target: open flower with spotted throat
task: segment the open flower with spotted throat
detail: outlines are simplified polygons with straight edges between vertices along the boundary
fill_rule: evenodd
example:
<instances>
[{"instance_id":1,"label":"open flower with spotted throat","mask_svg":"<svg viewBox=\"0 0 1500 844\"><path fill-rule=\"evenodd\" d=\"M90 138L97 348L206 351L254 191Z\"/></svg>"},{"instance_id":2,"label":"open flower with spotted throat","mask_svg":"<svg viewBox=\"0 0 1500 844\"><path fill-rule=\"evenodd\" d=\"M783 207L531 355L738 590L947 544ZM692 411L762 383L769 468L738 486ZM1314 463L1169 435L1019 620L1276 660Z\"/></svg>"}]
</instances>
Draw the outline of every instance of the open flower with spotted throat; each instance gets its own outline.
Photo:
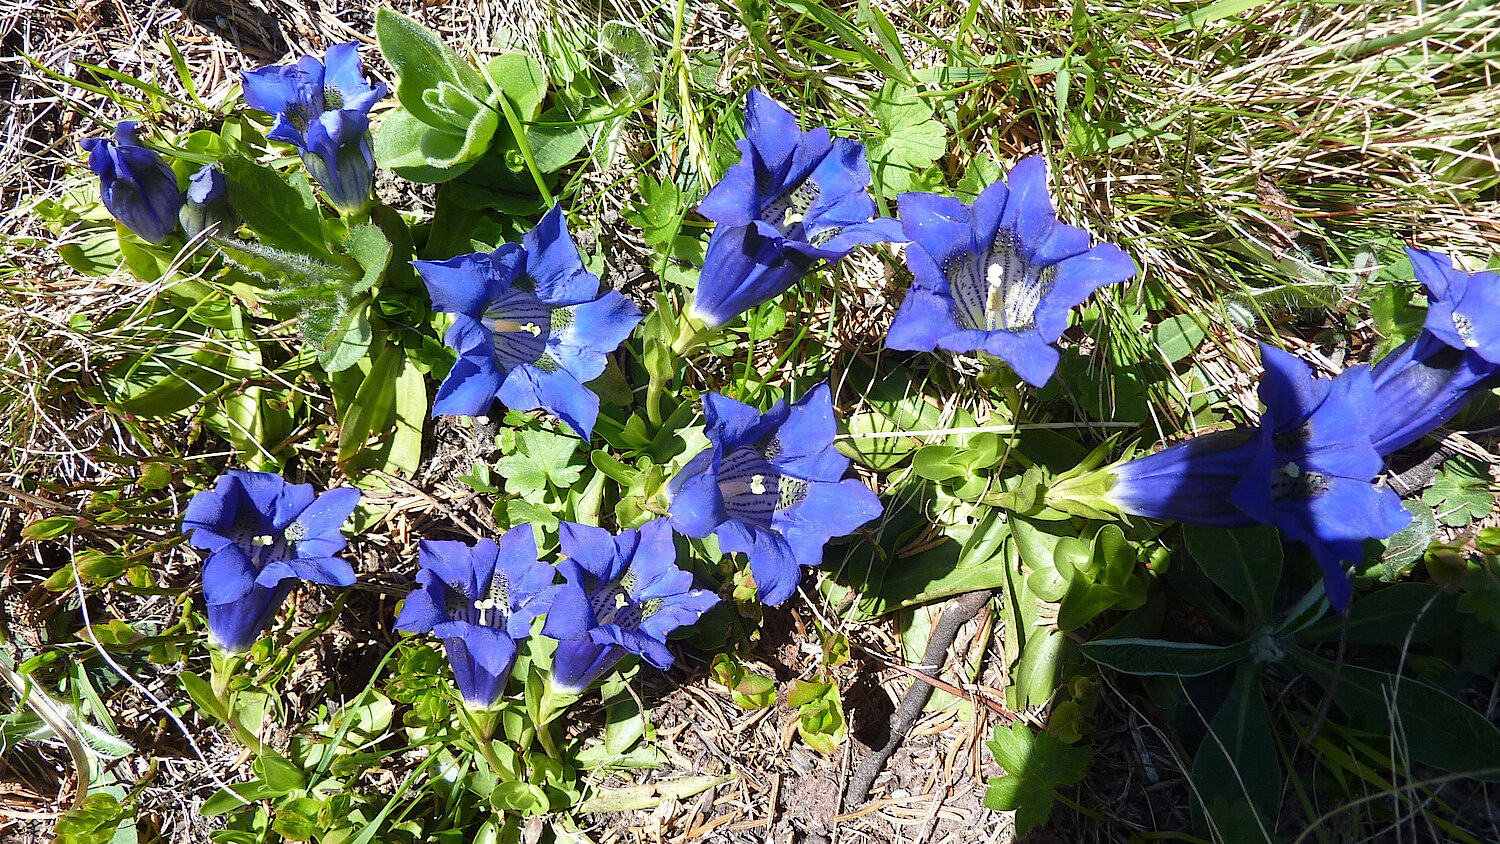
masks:
<instances>
[{"instance_id":1,"label":"open flower with spotted throat","mask_svg":"<svg viewBox=\"0 0 1500 844\"><path fill-rule=\"evenodd\" d=\"M699 204L697 211L718 224L710 240L704 266L689 314L710 328L721 326L742 312L775 298L791 286L820 258L835 264L859 245L904 240L899 223L889 218L875 218L875 202L867 192L871 179L863 145L847 138L834 138L824 126L802 133L792 113L755 89L750 90L745 110L746 138L738 143L742 156Z\"/></svg>"},{"instance_id":2,"label":"open flower with spotted throat","mask_svg":"<svg viewBox=\"0 0 1500 844\"><path fill-rule=\"evenodd\" d=\"M668 634L695 621L720 600L712 592L692 588L693 576L677 567L672 530L664 518L649 521L638 530L628 529L615 536L600 528L562 521L559 541L565 558L557 566L567 581L549 610L543 633L559 640L553 659L553 680L555 689L573 695L584 691L628 654L635 653L659 669L668 669L675 660L665 644Z\"/></svg>"},{"instance_id":3,"label":"open flower with spotted throat","mask_svg":"<svg viewBox=\"0 0 1500 844\"><path fill-rule=\"evenodd\" d=\"M991 184L969 206L952 197L911 192L898 197L898 209L905 234L912 240L904 254L915 279L893 321L885 343L888 348L919 351L984 352L1003 359L1024 381L1040 387L1049 380L1061 357L1054 345L1067 327L1070 311L1100 287L1129 279L1137 272L1133 260L1116 246L1106 243L1091 246L1088 232L1058 221L1047 190L1047 171L1043 158L1037 155L1018 162L1005 181Z\"/></svg>"},{"instance_id":4,"label":"open flower with spotted throat","mask_svg":"<svg viewBox=\"0 0 1500 844\"><path fill-rule=\"evenodd\" d=\"M569 234L560 206L554 206L519 244L506 243L489 253L466 254L444 261L413 261L429 289L434 309L456 315L444 341L460 355L439 388L432 415L485 415L496 397L508 407L522 411L544 408L563 420L580 436L588 440L599 410L599 396L584 385L604 372L607 354L617 349L643 317L637 306L617 291L599 292L599 278L587 270Z\"/></svg>"},{"instance_id":5,"label":"open flower with spotted throat","mask_svg":"<svg viewBox=\"0 0 1500 844\"><path fill-rule=\"evenodd\" d=\"M226 653L243 653L253 645L298 580L343 587L353 584L356 577L349 563L336 555L346 544L340 529L360 499L358 490L346 487L333 489L316 496L310 484L289 484L279 475L263 472L230 471L218 479L214 488L195 495L184 511L182 529L191 545L211 552L204 564L203 581L211 643Z\"/></svg>"},{"instance_id":6,"label":"open flower with spotted throat","mask_svg":"<svg viewBox=\"0 0 1500 844\"><path fill-rule=\"evenodd\" d=\"M1388 454L1410 444L1457 415L1470 400L1500 385L1500 274L1490 271L1470 273L1454 268L1449 258L1437 252L1406 248L1415 274L1428 292L1429 308L1422 332L1394 350L1371 368L1378 412L1373 438L1377 452Z\"/></svg>"},{"instance_id":7,"label":"open flower with spotted throat","mask_svg":"<svg viewBox=\"0 0 1500 844\"><path fill-rule=\"evenodd\" d=\"M1329 600L1340 612L1347 608L1352 590L1343 566L1364 559L1363 541L1388 537L1405 527L1412 518L1393 491L1375 486L1372 481L1383 469L1383 461L1370 438L1378 412L1368 366L1351 367L1332 379L1315 378L1309 366L1289 353L1261 344L1262 359L1266 369L1258 389L1265 408L1257 435L1259 451L1245 467L1244 477L1231 493L1232 502L1256 521L1275 526L1289 538L1308 544L1323 571Z\"/></svg>"},{"instance_id":8,"label":"open flower with spotted throat","mask_svg":"<svg viewBox=\"0 0 1500 844\"><path fill-rule=\"evenodd\" d=\"M304 56L295 63L241 72L246 103L252 108L272 114L276 119L266 138L295 145L312 177L323 187L333 205L344 213L357 213L370 207L374 160L368 136L370 108L387 94L384 83L368 84L362 76L357 41L333 45L326 53L326 65L313 56Z\"/></svg>"},{"instance_id":9,"label":"open flower with spotted throat","mask_svg":"<svg viewBox=\"0 0 1500 844\"><path fill-rule=\"evenodd\" d=\"M431 632L443 641L457 685L467 707L481 709L493 707L502 700L518 651L518 642L530 637L532 622L547 610L561 587L553 585L556 569L539 561L531 525L521 524L504 533L498 542L483 538L474 547L459 541L422 540L419 545L418 588L406 598L395 627L406 632Z\"/></svg>"},{"instance_id":10,"label":"open flower with spotted throat","mask_svg":"<svg viewBox=\"0 0 1500 844\"><path fill-rule=\"evenodd\" d=\"M842 479L851 462L832 445L836 429L829 386L822 382L790 406L782 399L764 414L747 405L712 392L703 398L707 435L713 445L690 460L668 484L672 527L695 539L715 534L723 551L746 553L761 601L775 606L794 594L804 567L821 564L824 546L830 538L847 535L883 512L876 494L856 479Z\"/></svg>"}]
</instances>

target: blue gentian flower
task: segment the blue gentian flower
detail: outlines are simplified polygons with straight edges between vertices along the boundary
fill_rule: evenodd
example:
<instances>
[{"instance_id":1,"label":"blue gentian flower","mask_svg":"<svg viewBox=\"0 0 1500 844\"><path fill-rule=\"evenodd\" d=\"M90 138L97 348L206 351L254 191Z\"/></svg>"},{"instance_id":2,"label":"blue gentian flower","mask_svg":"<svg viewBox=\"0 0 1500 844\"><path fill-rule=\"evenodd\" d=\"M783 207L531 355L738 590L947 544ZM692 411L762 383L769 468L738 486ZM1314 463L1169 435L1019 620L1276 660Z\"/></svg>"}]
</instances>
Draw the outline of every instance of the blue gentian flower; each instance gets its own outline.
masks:
<instances>
[{"instance_id":1,"label":"blue gentian flower","mask_svg":"<svg viewBox=\"0 0 1500 844\"><path fill-rule=\"evenodd\" d=\"M498 543L487 538L472 546L460 541L422 540L419 544L418 588L406 598L395 627L406 632L431 632L443 641L460 693L469 708L493 708L503 697L518 651L517 642L529 637L533 620L546 612L560 588L553 585L555 568L539 561L532 526L522 523L504 533Z\"/></svg>"},{"instance_id":2,"label":"blue gentian flower","mask_svg":"<svg viewBox=\"0 0 1500 844\"><path fill-rule=\"evenodd\" d=\"M982 351L1003 359L1024 380L1037 387L1047 383L1061 356L1053 345L1067 327L1069 312L1099 287L1121 282L1136 274L1135 262L1116 246L1104 243L1090 247L1090 235L1081 229L1059 222L1047 191L1046 162L1038 155L1018 162L1005 181L990 185L969 206L952 197L910 192L897 198L902 227L911 241L904 254L915 279L893 322L884 345L893 349L931 351L938 348L959 353Z\"/></svg>"},{"instance_id":3,"label":"blue gentian flower","mask_svg":"<svg viewBox=\"0 0 1500 844\"><path fill-rule=\"evenodd\" d=\"M689 314L711 328L721 326L742 312L774 298L792 286L818 258L835 264L858 245L904 240L898 223L888 218L871 219L877 211L867 190L871 181L863 146L847 138L833 138L825 127L801 132L793 114L754 88L750 90L745 111L747 139L738 142L743 158L730 168L699 205L698 212L717 223Z\"/></svg>"},{"instance_id":4,"label":"blue gentian flower","mask_svg":"<svg viewBox=\"0 0 1500 844\"><path fill-rule=\"evenodd\" d=\"M331 46L326 53L327 65L311 56L304 56L295 63L241 72L246 103L252 108L274 115L276 120L267 138L295 145L302 157L304 164L338 210L348 213L362 212L370 206L374 161L368 137L370 108L387 94L385 84L369 85L362 76L357 41Z\"/></svg>"},{"instance_id":5,"label":"blue gentian flower","mask_svg":"<svg viewBox=\"0 0 1500 844\"><path fill-rule=\"evenodd\" d=\"M1392 490L1374 487L1372 480L1382 471L1383 461L1370 438L1378 411L1368 367L1351 367L1332 379L1315 378L1307 365L1294 356L1263 344L1261 349L1265 372L1258 390L1265 408L1257 436L1260 451L1246 464L1244 477L1230 496L1234 504L1255 520L1275 526L1291 539L1308 544L1323 570L1330 603L1343 612L1353 591L1343 569L1346 562L1363 560L1363 541L1388 537L1405 527L1412 517Z\"/></svg>"},{"instance_id":6,"label":"blue gentian flower","mask_svg":"<svg viewBox=\"0 0 1500 844\"><path fill-rule=\"evenodd\" d=\"M821 564L823 547L830 538L847 535L883 512L878 496L856 479L842 480L850 461L833 447L835 424L829 387L823 382L791 406L780 400L764 415L749 406L716 393L707 393L703 400L707 435L713 446L692 458L669 483L671 526L690 537L701 538L716 533L722 550L747 554L761 602L776 606L792 595L801 577L801 567Z\"/></svg>"},{"instance_id":7,"label":"blue gentian flower","mask_svg":"<svg viewBox=\"0 0 1500 844\"><path fill-rule=\"evenodd\" d=\"M196 236L213 224L221 225L220 233L228 233L224 230L231 226L234 215L228 201L226 180L222 171L215 165L209 164L202 167L191 176L185 196L186 201L178 215L185 234L190 239Z\"/></svg>"},{"instance_id":8,"label":"blue gentian flower","mask_svg":"<svg viewBox=\"0 0 1500 844\"><path fill-rule=\"evenodd\" d=\"M429 290L435 310L456 314L444 341L460 355L439 388L432 415L485 415L496 396L507 406L520 411L544 408L564 420L581 438L588 439L598 414L599 396L584 385L603 373L607 356L626 339L643 316L636 306L616 290L599 294L599 278L587 270L569 234L560 207L556 206L517 244L506 243L490 253L467 254L444 261L414 261Z\"/></svg>"},{"instance_id":9,"label":"blue gentian flower","mask_svg":"<svg viewBox=\"0 0 1500 844\"><path fill-rule=\"evenodd\" d=\"M1122 513L1162 520L1230 528L1250 527L1258 523L1231 501L1231 495L1244 476L1246 467L1262 448L1253 428L1239 428L1204 434L1166 448L1159 452L1116 464L1108 469L1115 481L1103 499Z\"/></svg>"},{"instance_id":10,"label":"blue gentian flower","mask_svg":"<svg viewBox=\"0 0 1500 844\"><path fill-rule=\"evenodd\" d=\"M289 484L279 475L263 472L230 471L218 479L213 489L201 492L189 502L183 516L182 530L191 545L211 552L204 565L203 580L211 642L225 652L238 653L248 650L264 630L297 580L344 587L353 584L356 578L349 562L335 555L346 546L340 529L360 499L358 490L349 487L331 489L316 497L310 484Z\"/></svg>"},{"instance_id":11,"label":"blue gentian flower","mask_svg":"<svg viewBox=\"0 0 1500 844\"><path fill-rule=\"evenodd\" d=\"M136 133L137 121L122 121L116 127L114 140L95 138L84 139L80 146L89 153L89 167L100 179L100 193L105 206L116 219L147 242L158 245L177 230L178 212L184 201L175 176L159 154L139 144Z\"/></svg>"},{"instance_id":12,"label":"blue gentian flower","mask_svg":"<svg viewBox=\"0 0 1500 844\"><path fill-rule=\"evenodd\" d=\"M1488 363L1500 365L1500 274L1490 271L1470 273L1455 268L1448 257L1438 253L1407 247L1406 252L1411 261L1416 278L1428 289L1429 308L1423 328L1455 349L1471 349Z\"/></svg>"},{"instance_id":13,"label":"blue gentian flower","mask_svg":"<svg viewBox=\"0 0 1500 844\"><path fill-rule=\"evenodd\" d=\"M554 687L566 693L580 694L629 653L637 654L659 669L669 669L674 657L665 644L668 634L695 621L720 600L711 592L692 588L693 576L675 566L676 552L671 528L665 519L655 519L636 530L628 529L615 536L600 528L562 521L559 540L565 559L557 566L567 581L550 608L543 633L559 640L553 659Z\"/></svg>"},{"instance_id":14,"label":"blue gentian flower","mask_svg":"<svg viewBox=\"0 0 1500 844\"><path fill-rule=\"evenodd\" d=\"M1428 290L1429 308L1423 331L1386 356L1372 368L1378 413L1373 434L1374 445L1381 454L1388 454L1413 442L1454 417L1471 400L1500 384L1500 275L1493 272L1468 273L1455 269L1446 255L1410 248L1406 250L1417 278Z\"/></svg>"}]
</instances>

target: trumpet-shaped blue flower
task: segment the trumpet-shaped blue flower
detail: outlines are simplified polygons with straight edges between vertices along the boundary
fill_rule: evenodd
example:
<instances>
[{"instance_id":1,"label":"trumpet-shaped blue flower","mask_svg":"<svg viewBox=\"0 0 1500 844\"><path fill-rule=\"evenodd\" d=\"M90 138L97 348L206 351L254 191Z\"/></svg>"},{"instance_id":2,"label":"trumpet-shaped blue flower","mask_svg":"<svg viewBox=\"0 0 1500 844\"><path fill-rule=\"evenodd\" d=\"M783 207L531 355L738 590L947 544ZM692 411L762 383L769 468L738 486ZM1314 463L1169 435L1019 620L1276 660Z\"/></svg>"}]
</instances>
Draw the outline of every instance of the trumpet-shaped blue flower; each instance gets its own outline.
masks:
<instances>
[{"instance_id":1,"label":"trumpet-shaped blue flower","mask_svg":"<svg viewBox=\"0 0 1500 844\"><path fill-rule=\"evenodd\" d=\"M793 114L754 88L750 90L745 111L747 139L738 142L743 158L730 168L699 205L698 212L717 223L689 314L711 328L721 326L742 312L774 298L795 283L818 258L837 263L858 245L904 240L898 222L887 218L872 219L877 209L867 191L871 181L863 146L846 138L833 138L825 127L802 133Z\"/></svg>"},{"instance_id":2,"label":"trumpet-shaped blue flower","mask_svg":"<svg viewBox=\"0 0 1500 844\"><path fill-rule=\"evenodd\" d=\"M1022 379L1038 387L1047 383L1061 356L1053 345L1067 327L1069 312L1099 287L1121 282L1136 274L1135 262L1116 246L1105 243L1090 247L1090 235L1081 229L1059 222L1047 191L1045 161L1037 155L1018 162L1005 182L990 184L969 207L953 197L908 192L897 199L904 233L913 241L904 254L915 279L892 324L885 346L895 349L929 351L939 348L958 353L982 351L1005 360Z\"/></svg>"},{"instance_id":3,"label":"trumpet-shaped blue flower","mask_svg":"<svg viewBox=\"0 0 1500 844\"><path fill-rule=\"evenodd\" d=\"M1378 413L1373 436L1375 447L1382 455L1398 450L1454 417L1473 398L1500 384L1500 276L1493 272L1468 273L1455 269L1446 255L1410 248L1406 249L1416 275L1428 290L1429 308L1423 331L1378 362L1372 370Z\"/></svg>"},{"instance_id":4,"label":"trumpet-shaped blue flower","mask_svg":"<svg viewBox=\"0 0 1500 844\"><path fill-rule=\"evenodd\" d=\"M1404 528L1411 518L1394 492L1372 485L1384 464L1371 439L1378 410L1368 367L1351 367L1332 380L1315 378L1307 365L1292 355L1262 344L1265 371L1259 390L1265 409L1257 436L1259 449L1230 497L1234 504L1257 521L1275 526L1291 539L1308 544L1323 570L1330 602L1341 611L1347 607L1352 591L1343 569L1345 563L1363 560L1363 541L1387 537Z\"/></svg>"},{"instance_id":5,"label":"trumpet-shaped blue flower","mask_svg":"<svg viewBox=\"0 0 1500 844\"><path fill-rule=\"evenodd\" d=\"M234 215L228 201L226 180L222 171L215 165L209 164L202 167L191 176L185 196L186 201L179 213L179 219L187 238L195 237L211 225L216 224L226 228L232 225ZM228 233L221 228L221 233Z\"/></svg>"},{"instance_id":6,"label":"trumpet-shaped blue flower","mask_svg":"<svg viewBox=\"0 0 1500 844\"><path fill-rule=\"evenodd\" d=\"M560 691L576 694L584 691L630 652L641 656L658 669L670 668L674 657L664 644L669 633L692 623L720 600L712 592L692 588L693 576L675 565L676 551L670 526L661 518L615 536L600 528L562 521L560 531L561 550L567 558L557 565L567 582L550 608L543 633L559 640L553 659L554 685Z\"/></svg>"},{"instance_id":7,"label":"trumpet-shaped blue flower","mask_svg":"<svg viewBox=\"0 0 1500 844\"><path fill-rule=\"evenodd\" d=\"M387 94L385 84L369 85L362 76L357 41L331 46L326 54L327 64L305 55L295 63L242 72L245 101L251 107L275 116L275 121L267 137L296 146L308 170L325 191L334 206L344 212L361 212L370 206L374 161L368 137L370 108Z\"/></svg>"},{"instance_id":8,"label":"trumpet-shaped blue flower","mask_svg":"<svg viewBox=\"0 0 1500 844\"><path fill-rule=\"evenodd\" d=\"M506 243L490 253L467 254L444 261L413 261L427 285L435 309L456 315L444 341L460 355L439 388L432 415L484 415L496 396L507 406L520 411L544 408L565 421L579 436L588 439L598 414L599 396L584 385L604 372L606 357L628 337L643 316L636 306L617 291L599 292L599 278L587 270L569 234L560 208L555 205L519 244Z\"/></svg>"},{"instance_id":9,"label":"trumpet-shaped blue flower","mask_svg":"<svg viewBox=\"0 0 1500 844\"><path fill-rule=\"evenodd\" d=\"M518 652L518 642L530 636L533 620L547 611L560 588L553 585L555 568L539 561L531 525L521 524L504 533L498 543L485 538L473 546L457 541L422 540L419 545L418 588L407 597L395 625L400 631L430 632L442 640L464 702L471 708L491 708L501 701Z\"/></svg>"},{"instance_id":10,"label":"trumpet-shaped blue flower","mask_svg":"<svg viewBox=\"0 0 1500 844\"><path fill-rule=\"evenodd\" d=\"M801 567L820 564L823 547L830 538L847 535L883 512L877 495L857 480L842 480L850 461L833 447L835 425L829 387L823 382L791 406L780 400L766 414L714 392L703 398L710 448L693 457L669 483L671 526L690 537L701 538L716 533L722 550L746 553L761 601L776 606L792 595L801 577Z\"/></svg>"},{"instance_id":11,"label":"trumpet-shaped blue flower","mask_svg":"<svg viewBox=\"0 0 1500 844\"><path fill-rule=\"evenodd\" d=\"M89 167L100 179L100 193L105 206L114 217L146 242L159 244L176 231L183 197L174 174L159 154L139 144L136 133L137 121L122 121L116 127L114 140L92 137L81 142L82 148L89 153Z\"/></svg>"},{"instance_id":12,"label":"trumpet-shaped blue flower","mask_svg":"<svg viewBox=\"0 0 1500 844\"><path fill-rule=\"evenodd\" d=\"M1155 453L1117 464L1108 470L1114 477L1113 485L1103 497L1105 501L1121 512L1156 519L1229 528L1249 527L1258 523L1231 501L1231 495L1244 476L1246 466L1261 448L1255 428L1239 428L1200 435Z\"/></svg>"},{"instance_id":13,"label":"trumpet-shaped blue flower","mask_svg":"<svg viewBox=\"0 0 1500 844\"><path fill-rule=\"evenodd\" d=\"M1450 259L1442 254L1408 247L1406 251L1418 280L1426 287L1429 295L1429 308L1423 329L1455 349L1470 349L1490 364L1500 365L1500 274L1490 271L1470 273L1454 268Z\"/></svg>"},{"instance_id":14,"label":"trumpet-shaped blue flower","mask_svg":"<svg viewBox=\"0 0 1500 844\"><path fill-rule=\"evenodd\" d=\"M316 497L310 484L289 484L276 473L230 471L218 479L213 489L201 492L189 502L183 516L182 531L192 546L211 551L204 565L203 580L211 642L228 653L246 652L264 631L297 579L340 587L354 584L355 574L347 561L335 555L346 546L340 529L358 502L361 493L352 488L334 488Z\"/></svg>"}]
</instances>

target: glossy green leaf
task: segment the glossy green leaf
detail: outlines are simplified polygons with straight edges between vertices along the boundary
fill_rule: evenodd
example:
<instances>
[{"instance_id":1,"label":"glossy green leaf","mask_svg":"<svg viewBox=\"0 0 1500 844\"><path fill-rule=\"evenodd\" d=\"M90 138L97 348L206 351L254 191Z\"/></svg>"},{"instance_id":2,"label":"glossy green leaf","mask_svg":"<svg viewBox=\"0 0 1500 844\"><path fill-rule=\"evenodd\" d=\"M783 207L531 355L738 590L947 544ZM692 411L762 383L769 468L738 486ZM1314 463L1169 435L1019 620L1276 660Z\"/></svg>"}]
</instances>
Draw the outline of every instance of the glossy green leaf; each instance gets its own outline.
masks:
<instances>
[{"instance_id":1,"label":"glossy green leaf","mask_svg":"<svg viewBox=\"0 0 1500 844\"><path fill-rule=\"evenodd\" d=\"M1215 715L1194 759L1191 775L1195 798L1193 808L1195 823L1201 834L1207 834L1209 827L1204 818L1205 804L1212 815L1217 802L1231 804L1243 801L1254 807L1259 823L1234 828L1234 841L1269 843L1274 841L1275 820L1283 786L1281 767L1267 711L1260 667L1247 663L1240 667L1228 697Z\"/></svg>"},{"instance_id":2,"label":"glossy green leaf","mask_svg":"<svg viewBox=\"0 0 1500 844\"><path fill-rule=\"evenodd\" d=\"M1283 558L1280 537L1273 527L1258 527L1234 530L1196 525L1184 525L1183 532L1188 551L1205 574L1249 612L1252 622L1257 626L1268 624L1272 619L1274 594L1280 579Z\"/></svg>"}]
</instances>

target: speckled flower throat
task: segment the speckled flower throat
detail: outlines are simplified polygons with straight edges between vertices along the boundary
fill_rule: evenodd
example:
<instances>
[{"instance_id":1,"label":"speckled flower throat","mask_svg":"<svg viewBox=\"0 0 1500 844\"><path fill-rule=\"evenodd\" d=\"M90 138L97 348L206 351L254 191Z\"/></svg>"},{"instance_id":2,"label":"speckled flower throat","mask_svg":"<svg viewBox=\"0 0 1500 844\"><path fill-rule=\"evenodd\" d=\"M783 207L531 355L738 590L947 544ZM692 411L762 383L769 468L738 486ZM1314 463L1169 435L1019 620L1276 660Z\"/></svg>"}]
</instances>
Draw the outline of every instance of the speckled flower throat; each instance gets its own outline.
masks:
<instances>
[{"instance_id":1,"label":"speckled flower throat","mask_svg":"<svg viewBox=\"0 0 1500 844\"><path fill-rule=\"evenodd\" d=\"M1024 331L1034 327L1036 312L1055 275L1055 267L1032 265L1019 253L1010 234L1002 230L997 234L987 250L970 255L957 253L944 260L943 271L952 293L955 320L966 329Z\"/></svg>"}]
</instances>

